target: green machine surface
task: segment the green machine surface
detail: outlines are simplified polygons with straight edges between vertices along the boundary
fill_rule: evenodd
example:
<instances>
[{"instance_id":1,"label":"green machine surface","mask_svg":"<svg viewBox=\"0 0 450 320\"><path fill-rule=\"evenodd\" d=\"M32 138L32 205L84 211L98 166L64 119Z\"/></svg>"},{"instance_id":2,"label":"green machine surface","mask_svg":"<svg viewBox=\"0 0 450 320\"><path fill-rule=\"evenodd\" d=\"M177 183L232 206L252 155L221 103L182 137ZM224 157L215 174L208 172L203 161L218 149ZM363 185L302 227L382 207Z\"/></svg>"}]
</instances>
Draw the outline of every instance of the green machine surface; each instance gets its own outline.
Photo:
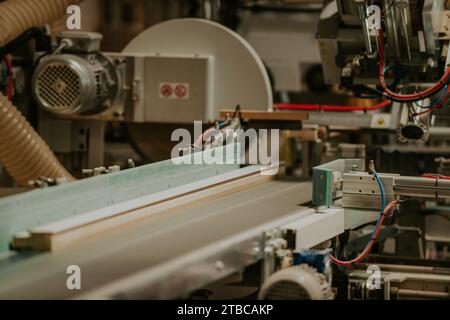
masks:
<instances>
[{"instance_id":1,"label":"green machine surface","mask_svg":"<svg viewBox=\"0 0 450 320\"><path fill-rule=\"evenodd\" d=\"M231 144L226 146L195 153L178 158L177 164L170 160L85 179L53 187L33 191L0 199L0 253L8 250L13 235L19 232L25 231L33 227L112 205L176 187L229 172L240 167L238 163L240 148L240 144ZM206 164L204 160L206 154L211 160L217 154L233 155L223 164Z\"/></svg>"}]
</instances>

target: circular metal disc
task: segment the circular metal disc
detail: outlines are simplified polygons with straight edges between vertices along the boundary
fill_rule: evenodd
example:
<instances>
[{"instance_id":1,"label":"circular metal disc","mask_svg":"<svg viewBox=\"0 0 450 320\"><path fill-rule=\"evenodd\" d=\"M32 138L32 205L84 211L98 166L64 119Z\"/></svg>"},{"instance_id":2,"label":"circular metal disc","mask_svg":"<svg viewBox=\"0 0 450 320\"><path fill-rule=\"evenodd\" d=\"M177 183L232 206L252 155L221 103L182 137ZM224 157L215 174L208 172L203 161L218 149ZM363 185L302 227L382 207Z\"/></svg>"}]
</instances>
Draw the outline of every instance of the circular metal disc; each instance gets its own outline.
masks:
<instances>
[{"instance_id":1,"label":"circular metal disc","mask_svg":"<svg viewBox=\"0 0 450 320\"><path fill-rule=\"evenodd\" d=\"M232 108L239 104L243 108L261 110L271 110L273 102L272 91L268 75L265 66L254 50L241 36L229 29L217 23L208 20L187 18L167 21L156 25L141 33L128 44L123 52L129 54L141 54L180 55L210 55L213 60L213 67L211 73L213 81L211 95L213 109L209 116L211 121L217 120L221 109Z\"/></svg>"}]
</instances>

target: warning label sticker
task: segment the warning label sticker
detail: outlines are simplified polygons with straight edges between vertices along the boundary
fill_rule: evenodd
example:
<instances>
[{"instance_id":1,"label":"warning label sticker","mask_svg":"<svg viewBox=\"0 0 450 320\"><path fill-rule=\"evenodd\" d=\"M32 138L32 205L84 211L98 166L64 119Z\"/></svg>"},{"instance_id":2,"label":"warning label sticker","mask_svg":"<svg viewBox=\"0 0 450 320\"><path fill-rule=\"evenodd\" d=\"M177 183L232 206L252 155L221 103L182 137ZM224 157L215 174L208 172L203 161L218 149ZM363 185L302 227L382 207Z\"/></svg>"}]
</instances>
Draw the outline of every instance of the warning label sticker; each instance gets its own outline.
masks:
<instances>
[{"instance_id":1,"label":"warning label sticker","mask_svg":"<svg viewBox=\"0 0 450 320\"><path fill-rule=\"evenodd\" d=\"M371 120L371 128L384 129L386 129L390 127L391 114L381 113L373 116Z\"/></svg>"},{"instance_id":2,"label":"warning label sticker","mask_svg":"<svg viewBox=\"0 0 450 320\"><path fill-rule=\"evenodd\" d=\"M171 99L184 100L189 99L190 91L189 84L185 83L160 83L159 86L159 97L162 99Z\"/></svg>"}]
</instances>

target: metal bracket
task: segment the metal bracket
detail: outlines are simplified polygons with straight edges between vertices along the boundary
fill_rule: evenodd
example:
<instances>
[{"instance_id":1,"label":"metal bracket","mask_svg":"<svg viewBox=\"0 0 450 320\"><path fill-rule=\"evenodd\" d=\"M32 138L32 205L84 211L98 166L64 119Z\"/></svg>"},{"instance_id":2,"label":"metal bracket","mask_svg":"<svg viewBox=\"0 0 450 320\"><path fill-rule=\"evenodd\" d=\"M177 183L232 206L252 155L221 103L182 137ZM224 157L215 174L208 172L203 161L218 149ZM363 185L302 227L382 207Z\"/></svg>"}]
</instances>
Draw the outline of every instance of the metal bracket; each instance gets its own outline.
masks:
<instances>
[{"instance_id":1,"label":"metal bracket","mask_svg":"<svg viewBox=\"0 0 450 320\"><path fill-rule=\"evenodd\" d=\"M334 195L336 191L337 182L343 174L355 170L365 170L365 164L364 160L358 159L339 159L323 165L313 168L313 192L312 201L313 205L317 207L324 206L328 207L332 206Z\"/></svg>"}]
</instances>

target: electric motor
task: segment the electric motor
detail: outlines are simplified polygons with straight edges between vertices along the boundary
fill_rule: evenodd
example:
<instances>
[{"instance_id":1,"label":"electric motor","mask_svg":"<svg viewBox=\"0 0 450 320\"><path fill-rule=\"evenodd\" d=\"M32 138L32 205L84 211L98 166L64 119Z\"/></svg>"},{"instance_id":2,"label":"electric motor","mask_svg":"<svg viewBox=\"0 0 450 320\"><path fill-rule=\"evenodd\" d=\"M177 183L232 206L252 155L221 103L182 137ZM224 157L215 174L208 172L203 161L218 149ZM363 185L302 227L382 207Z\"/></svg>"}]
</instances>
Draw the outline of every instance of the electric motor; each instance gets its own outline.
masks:
<instances>
[{"instance_id":1,"label":"electric motor","mask_svg":"<svg viewBox=\"0 0 450 320\"><path fill-rule=\"evenodd\" d=\"M302 264L300 265L284 269L275 273L264 282L259 294L259 299L268 300L327 300L335 298L333 292L331 291L329 279L323 274L319 272L314 268L306 264Z\"/></svg>"},{"instance_id":2,"label":"electric motor","mask_svg":"<svg viewBox=\"0 0 450 320\"><path fill-rule=\"evenodd\" d=\"M59 35L59 46L56 51L41 58L35 71L32 82L34 97L40 107L55 114L90 114L100 112L113 105L117 97L120 86L119 76L113 61L99 52L102 37L99 33L76 32L66 32Z\"/></svg>"}]
</instances>

